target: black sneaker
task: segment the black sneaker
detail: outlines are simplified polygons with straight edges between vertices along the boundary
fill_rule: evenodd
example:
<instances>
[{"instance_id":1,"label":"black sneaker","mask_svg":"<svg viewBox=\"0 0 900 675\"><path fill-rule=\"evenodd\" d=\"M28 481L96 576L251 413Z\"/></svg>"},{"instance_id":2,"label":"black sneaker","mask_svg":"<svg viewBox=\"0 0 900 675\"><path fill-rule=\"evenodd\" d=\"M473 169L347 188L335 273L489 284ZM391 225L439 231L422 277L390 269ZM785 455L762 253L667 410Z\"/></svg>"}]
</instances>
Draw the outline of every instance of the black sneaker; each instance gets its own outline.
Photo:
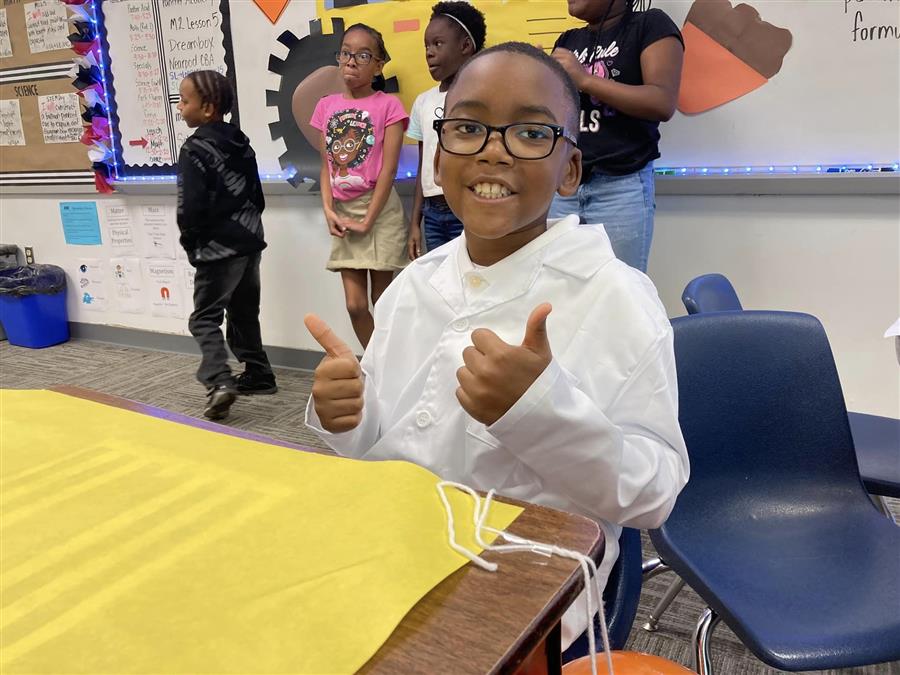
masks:
<instances>
[{"instance_id":1,"label":"black sneaker","mask_svg":"<svg viewBox=\"0 0 900 675\"><path fill-rule=\"evenodd\" d=\"M208 389L207 394L207 404L203 413L206 418L213 420L219 420L224 419L228 416L230 407L236 399L236 393L232 386L225 384L220 384Z\"/></svg>"},{"instance_id":2,"label":"black sneaker","mask_svg":"<svg viewBox=\"0 0 900 675\"><path fill-rule=\"evenodd\" d=\"M242 395L268 395L276 393L278 390L274 375L267 375L256 373L252 371L245 371L235 379L237 392Z\"/></svg>"}]
</instances>

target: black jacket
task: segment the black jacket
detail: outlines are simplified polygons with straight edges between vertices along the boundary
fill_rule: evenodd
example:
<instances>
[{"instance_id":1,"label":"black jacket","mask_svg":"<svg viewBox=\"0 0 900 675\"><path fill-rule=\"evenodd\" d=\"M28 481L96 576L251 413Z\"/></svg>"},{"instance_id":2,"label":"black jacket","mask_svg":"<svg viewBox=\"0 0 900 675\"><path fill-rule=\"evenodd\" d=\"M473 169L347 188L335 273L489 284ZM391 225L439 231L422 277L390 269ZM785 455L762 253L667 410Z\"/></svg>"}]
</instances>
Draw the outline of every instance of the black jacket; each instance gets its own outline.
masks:
<instances>
[{"instance_id":1,"label":"black jacket","mask_svg":"<svg viewBox=\"0 0 900 675\"><path fill-rule=\"evenodd\" d=\"M261 218L265 204L257 167L256 157L247 137L234 125L224 122L214 122L199 127L184 143L179 154L178 167L178 196L177 221L181 234L180 241L191 263L195 265L251 254L263 250L266 246Z\"/></svg>"}]
</instances>

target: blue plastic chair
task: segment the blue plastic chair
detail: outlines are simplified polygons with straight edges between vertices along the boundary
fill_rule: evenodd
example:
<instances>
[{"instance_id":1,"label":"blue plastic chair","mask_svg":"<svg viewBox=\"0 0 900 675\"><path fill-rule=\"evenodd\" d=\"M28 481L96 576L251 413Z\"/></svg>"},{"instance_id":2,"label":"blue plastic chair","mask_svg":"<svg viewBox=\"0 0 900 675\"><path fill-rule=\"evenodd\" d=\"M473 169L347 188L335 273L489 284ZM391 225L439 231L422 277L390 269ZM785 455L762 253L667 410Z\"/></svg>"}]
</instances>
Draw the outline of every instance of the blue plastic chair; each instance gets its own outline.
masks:
<instances>
[{"instance_id":1,"label":"blue plastic chair","mask_svg":"<svg viewBox=\"0 0 900 675\"><path fill-rule=\"evenodd\" d=\"M730 311L743 309L733 286L725 276L717 273L711 273L696 277L689 282L682 293L682 301L689 314L718 311Z\"/></svg>"},{"instance_id":2,"label":"blue plastic chair","mask_svg":"<svg viewBox=\"0 0 900 675\"><path fill-rule=\"evenodd\" d=\"M603 596L607 628L611 649L622 650L626 643L637 612L642 584L641 568L642 558L640 531L632 528L623 528L619 541L619 556L611 571ZM589 650L588 636L585 632L562 654L562 661L565 663L587 655ZM598 620L595 616L595 633L597 648L601 650L600 633Z\"/></svg>"},{"instance_id":3,"label":"blue plastic chair","mask_svg":"<svg viewBox=\"0 0 900 675\"><path fill-rule=\"evenodd\" d=\"M841 389L825 330L814 317L797 313L741 311L686 316L672 320L679 385L679 419L691 460L691 476L665 525L649 534L662 559L696 591L709 607L699 621L693 642L698 673L710 674L709 639L720 618L767 665L789 671L851 667L900 659L900 529L873 506L860 480Z\"/></svg>"},{"instance_id":4,"label":"blue plastic chair","mask_svg":"<svg viewBox=\"0 0 900 675\"><path fill-rule=\"evenodd\" d=\"M900 498L900 420L849 411L849 420L861 476L869 493L876 495ZM742 306L730 281L723 275L714 273L699 276L689 282L683 291L682 301L689 314L723 311L741 310Z\"/></svg>"}]
</instances>

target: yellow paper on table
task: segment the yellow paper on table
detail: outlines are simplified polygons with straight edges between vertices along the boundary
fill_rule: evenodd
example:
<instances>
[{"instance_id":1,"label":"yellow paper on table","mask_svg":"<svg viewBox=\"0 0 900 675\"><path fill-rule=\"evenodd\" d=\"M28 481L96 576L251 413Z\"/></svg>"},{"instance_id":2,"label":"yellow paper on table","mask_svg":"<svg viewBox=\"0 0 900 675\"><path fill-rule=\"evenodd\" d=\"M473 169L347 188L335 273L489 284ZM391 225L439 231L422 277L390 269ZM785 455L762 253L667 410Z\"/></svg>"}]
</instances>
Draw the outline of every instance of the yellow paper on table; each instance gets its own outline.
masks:
<instances>
[{"instance_id":1,"label":"yellow paper on table","mask_svg":"<svg viewBox=\"0 0 900 675\"><path fill-rule=\"evenodd\" d=\"M306 453L212 432L52 392L3 390L0 399L0 673L339 673L356 671L377 651L410 608L440 581L467 562L447 545L446 515L435 488L438 478L420 467L404 462L367 462ZM460 543L474 550L471 501L461 494L450 494ZM489 524L503 530L522 510L496 502Z\"/></svg>"}]
</instances>

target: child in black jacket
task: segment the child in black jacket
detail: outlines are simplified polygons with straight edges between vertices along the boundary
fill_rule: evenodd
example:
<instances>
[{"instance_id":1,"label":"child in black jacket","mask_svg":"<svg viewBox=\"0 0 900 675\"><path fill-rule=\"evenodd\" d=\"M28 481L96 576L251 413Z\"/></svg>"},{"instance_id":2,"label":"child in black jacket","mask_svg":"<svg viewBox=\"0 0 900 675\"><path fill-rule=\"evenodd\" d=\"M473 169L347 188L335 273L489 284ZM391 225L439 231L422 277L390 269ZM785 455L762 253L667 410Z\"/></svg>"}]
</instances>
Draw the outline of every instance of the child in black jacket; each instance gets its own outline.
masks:
<instances>
[{"instance_id":1,"label":"child in black jacket","mask_svg":"<svg viewBox=\"0 0 900 675\"><path fill-rule=\"evenodd\" d=\"M194 310L189 319L189 329L201 348L202 359L196 378L207 387L207 403L204 414L209 419L224 419L238 394L271 394L277 391L274 375L262 345L259 320L261 252L265 247L261 214L265 205L254 152L246 136L235 126L222 120L232 107L234 96L230 81L218 72L205 70L191 73L181 82L178 109L187 125L197 131L183 143L178 159L178 200L177 221L181 234L180 241L196 271L194 289ZM227 344L237 359L245 365L245 370L237 379L232 376L221 328L227 311Z\"/></svg>"}]
</instances>

